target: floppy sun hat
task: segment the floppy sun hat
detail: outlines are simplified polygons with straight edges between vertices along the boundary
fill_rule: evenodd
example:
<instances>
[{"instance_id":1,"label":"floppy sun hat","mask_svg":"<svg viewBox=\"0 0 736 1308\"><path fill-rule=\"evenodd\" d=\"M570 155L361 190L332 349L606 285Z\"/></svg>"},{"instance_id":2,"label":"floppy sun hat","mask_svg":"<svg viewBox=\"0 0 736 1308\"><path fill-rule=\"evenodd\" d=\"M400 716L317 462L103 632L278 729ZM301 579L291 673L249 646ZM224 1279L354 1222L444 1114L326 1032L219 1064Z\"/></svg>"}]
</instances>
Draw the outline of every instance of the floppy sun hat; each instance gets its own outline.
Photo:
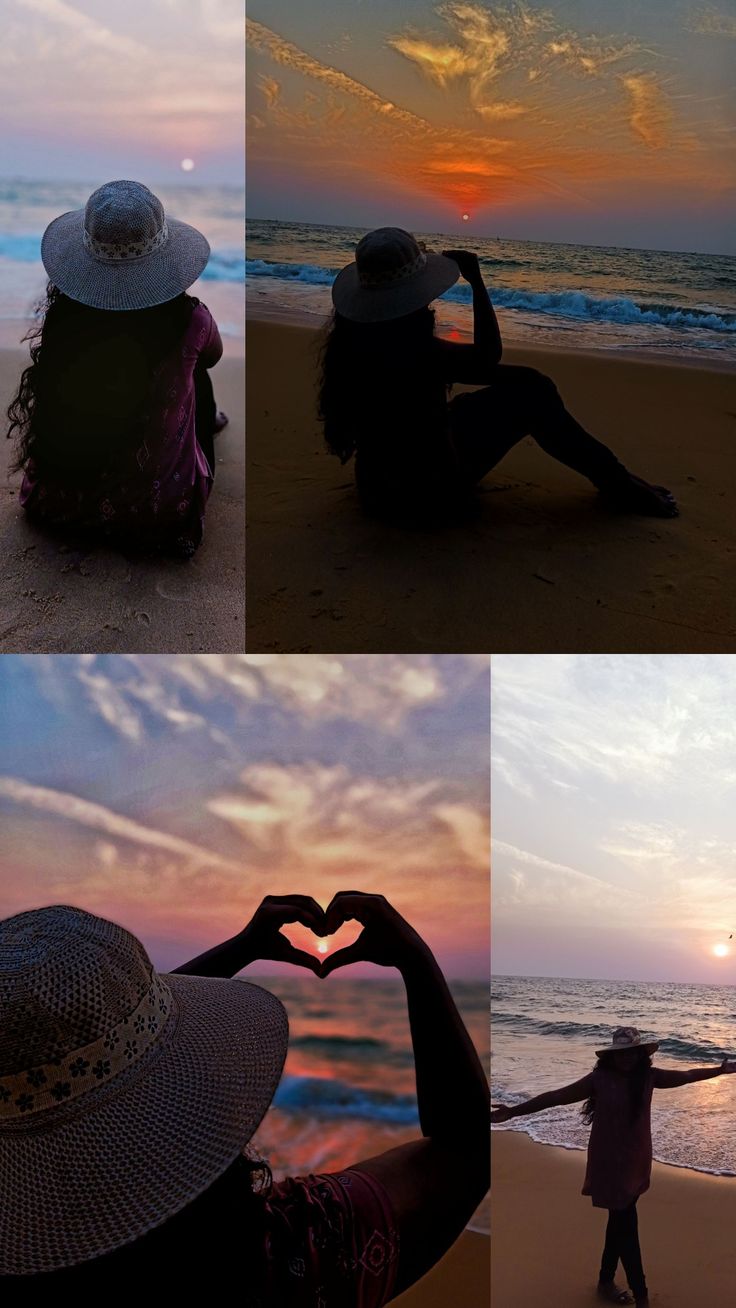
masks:
<instances>
[{"instance_id":1,"label":"floppy sun hat","mask_svg":"<svg viewBox=\"0 0 736 1308\"><path fill-rule=\"evenodd\" d=\"M659 1047L659 1042L646 1042L642 1041L640 1033L636 1027L620 1027L614 1031L611 1044L605 1048L595 1050L597 1056L613 1052L634 1049L641 1049L650 1054L656 1051Z\"/></svg>"},{"instance_id":2,"label":"floppy sun hat","mask_svg":"<svg viewBox=\"0 0 736 1308\"><path fill-rule=\"evenodd\" d=\"M0 1275L15 1275L49 1271L75 1265L125 1245L172 1217L211 1185L239 1155L264 1116L280 1079L288 1044L288 1019L280 1000L259 986L236 980L156 973L141 942L123 927L78 908L52 905L0 921Z\"/></svg>"},{"instance_id":3,"label":"floppy sun hat","mask_svg":"<svg viewBox=\"0 0 736 1308\"><path fill-rule=\"evenodd\" d=\"M68 212L54 219L45 230L41 246L42 263L52 283L69 297L91 307L109 310L130 310L151 307L174 298L195 282L208 262L211 249L205 237L193 226L166 216L161 202L146 186L132 180L118 180L103 185L90 196L84 209Z\"/></svg>"},{"instance_id":4,"label":"floppy sun hat","mask_svg":"<svg viewBox=\"0 0 736 1308\"><path fill-rule=\"evenodd\" d=\"M405 316L427 305L451 287L459 278L459 269L455 261L443 255L423 250L411 234L401 228L383 227L368 233L356 246L355 259L340 271L332 285L332 298L335 308L342 316L357 322L381 322Z\"/></svg>"}]
</instances>

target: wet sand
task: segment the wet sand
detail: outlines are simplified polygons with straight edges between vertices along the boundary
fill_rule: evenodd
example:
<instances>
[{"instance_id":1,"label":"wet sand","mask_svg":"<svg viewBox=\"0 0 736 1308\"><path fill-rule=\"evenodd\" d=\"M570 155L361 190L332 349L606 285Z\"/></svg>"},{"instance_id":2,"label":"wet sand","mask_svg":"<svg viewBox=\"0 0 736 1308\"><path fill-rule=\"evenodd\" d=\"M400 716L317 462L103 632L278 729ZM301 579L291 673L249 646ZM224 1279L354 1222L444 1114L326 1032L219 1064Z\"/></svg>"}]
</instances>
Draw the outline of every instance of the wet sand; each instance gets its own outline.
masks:
<instances>
[{"instance_id":1,"label":"wet sand","mask_svg":"<svg viewBox=\"0 0 736 1308\"><path fill-rule=\"evenodd\" d=\"M585 1170L585 1152L539 1144L520 1132L492 1132L492 1219L491 1298L501 1308L530 1308L553 1301L571 1308L588 1308L600 1302L595 1293L607 1215L580 1194ZM682 1308L733 1301L736 1267L733 1248L733 1232L736 1221L736 1178L717 1177L676 1167L654 1163L651 1188L638 1202L640 1241L652 1308ZM626 1285L621 1268L616 1280Z\"/></svg>"},{"instance_id":2,"label":"wet sand","mask_svg":"<svg viewBox=\"0 0 736 1308\"><path fill-rule=\"evenodd\" d=\"M490 1241L489 1236L466 1230L441 1260L418 1282L390 1302L398 1308L488 1308L490 1301ZM504 1300L498 1300L500 1306Z\"/></svg>"},{"instance_id":3,"label":"wet sand","mask_svg":"<svg viewBox=\"0 0 736 1308\"><path fill-rule=\"evenodd\" d=\"M668 521L605 512L587 481L550 459L528 437L482 482L477 516L467 525L431 531L401 530L363 517L356 500L351 464L344 468L325 452L315 409L318 329L275 319L248 322L248 483L247 642L249 651L359 652L478 651L704 652L736 650L736 522L729 488L736 483L736 374L645 358L506 348L503 361L537 367L553 376L568 407L591 432L610 445L633 471L674 490L682 517Z\"/></svg>"},{"instance_id":4,"label":"wet sand","mask_svg":"<svg viewBox=\"0 0 736 1308\"><path fill-rule=\"evenodd\" d=\"M192 561L133 558L119 551L61 539L29 523L18 505L19 475L7 476L12 454L11 441L3 440L0 485L0 547L4 559L0 579L0 651L20 653L53 652L236 652L244 650L244 367L242 357L223 357L212 373L218 405L227 412L231 422L216 439L217 471L207 510L204 541ZM27 360L27 350L0 347L0 403L3 415Z\"/></svg>"}]
</instances>

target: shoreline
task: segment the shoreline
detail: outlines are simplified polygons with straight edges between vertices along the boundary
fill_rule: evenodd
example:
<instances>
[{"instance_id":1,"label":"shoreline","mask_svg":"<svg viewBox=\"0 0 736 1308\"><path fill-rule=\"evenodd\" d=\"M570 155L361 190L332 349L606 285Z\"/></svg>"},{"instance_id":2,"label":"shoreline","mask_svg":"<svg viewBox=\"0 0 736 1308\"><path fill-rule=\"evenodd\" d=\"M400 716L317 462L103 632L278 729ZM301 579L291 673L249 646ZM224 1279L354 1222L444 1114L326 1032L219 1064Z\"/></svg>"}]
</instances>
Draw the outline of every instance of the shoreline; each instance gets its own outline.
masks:
<instances>
[{"instance_id":1,"label":"shoreline","mask_svg":"<svg viewBox=\"0 0 736 1308\"><path fill-rule=\"evenodd\" d=\"M522 1135L534 1143L546 1148L557 1149L570 1153L585 1154L587 1146L568 1144L557 1141L540 1140L523 1127L506 1127L500 1124L494 1128L494 1135L499 1134ZM717 1172L691 1163L684 1164L658 1158L654 1155L654 1163L659 1167L690 1173L696 1176L711 1177L718 1179L736 1179L736 1172L722 1171Z\"/></svg>"},{"instance_id":2,"label":"shoreline","mask_svg":"<svg viewBox=\"0 0 736 1308\"><path fill-rule=\"evenodd\" d=\"M522 1132L493 1129L491 1146L494 1249L491 1272L492 1293L505 1308L526 1308L549 1297L549 1287L554 1284L556 1296L571 1308L588 1308L593 1302L606 1221L606 1210L597 1209L580 1192L585 1171L585 1151L552 1145L543 1146ZM654 1162L651 1187L639 1200L639 1221L643 1260L653 1304L676 1308L732 1297L734 1276L731 1234L736 1216L736 1184L735 1179ZM623 1283L621 1268L616 1279Z\"/></svg>"},{"instance_id":3,"label":"shoreline","mask_svg":"<svg viewBox=\"0 0 736 1308\"><path fill-rule=\"evenodd\" d=\"M539 351L553 356L589 358L595 359L608 358L616 360L657 364L664 367L683 367L710 372L736 374L736 361L682 354L654 345L645 349L635 345L625 348L614 346L590 346L581 348L562 344L531 344L528 338L513 338L506 329L503 333L504 349L534 352ZM273 323L322 332L329 320L329 315L272 303L265 300L253 305L253 293L246 293L246 322L250 324ZM472 332L459 332L463 343L472 342ZM445 334L441 323L436 330L439 337Z\"/></svg>"},{"instance_id":4,"label":"shoreline","mask_svg":"<svg viewBox=\"0 0 736 1308\"><path fill-rule=\"evenodd\" d=\"M605 512L591 483L546 455L531 438L522 439L479 485L472 518L465 524L421 530L383 523L361 512L355 491L353 469L327 454L316 410L318 328L250 317L245 325L248 356L248 648L250 652L481 652L669 652L736 652L736 596L728 580L736 558L736 526L726 488L736 476L735 407L731 371L625 356L507 347L503 362L531 366L551 375L571 413L639 476L669 486L680 504L681 517L669 520Z\"/></svg>"}]
</instances>

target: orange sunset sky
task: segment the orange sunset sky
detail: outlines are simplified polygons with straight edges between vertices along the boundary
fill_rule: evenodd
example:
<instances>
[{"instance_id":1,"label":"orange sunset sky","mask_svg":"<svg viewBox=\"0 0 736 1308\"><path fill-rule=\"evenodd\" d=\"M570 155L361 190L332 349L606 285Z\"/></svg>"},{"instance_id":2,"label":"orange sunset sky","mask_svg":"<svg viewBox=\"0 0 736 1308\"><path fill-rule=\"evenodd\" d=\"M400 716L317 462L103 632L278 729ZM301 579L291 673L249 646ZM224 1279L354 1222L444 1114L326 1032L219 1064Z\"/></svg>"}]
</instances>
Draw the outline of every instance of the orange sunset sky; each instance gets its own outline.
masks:
<instances>
[{"instance_id":1,"label":"orange sunset sky","mask_svg":"<svg viewBox=\"0 0 736 1308\"><path fill-rule=\"evenodd\" d=\"M736 174L734 153L736 8L732 2L716 6L684 0L612 3L608 0L554 0L546 5L374 0L324 0L309 6L290 0L251 0L247 18L248 168L250 216L368 226L389 219L423 231L463 229L462 213L470 215L464 229L477 234L731 253Z\"/></svg>"}]
</instances>

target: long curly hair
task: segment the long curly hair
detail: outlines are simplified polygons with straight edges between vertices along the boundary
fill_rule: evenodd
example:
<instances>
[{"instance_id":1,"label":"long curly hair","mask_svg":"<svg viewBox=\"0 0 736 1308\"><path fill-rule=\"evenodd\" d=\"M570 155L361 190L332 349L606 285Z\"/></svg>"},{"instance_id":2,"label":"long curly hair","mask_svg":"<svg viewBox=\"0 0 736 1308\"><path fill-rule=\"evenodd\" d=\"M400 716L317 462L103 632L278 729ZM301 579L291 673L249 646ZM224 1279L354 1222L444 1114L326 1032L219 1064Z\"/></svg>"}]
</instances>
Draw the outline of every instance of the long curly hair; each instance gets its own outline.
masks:
<instances>
[{"instance_id":1,"label":"long curly hair","mask_svg":"<svg viewBox=\"0 0 736 1308\"><path fill-rule=\"evenodd\" d=\"M444 382L438 377L432 346L435 329L435 312L427 306L413 313L383 323L357 323L334 312L328 324L321 351L321 371L317 414L323 423L326 446L345 465L361 443L375 437L381 414L386 415L394 427L410 423L413 429L420 430L436 418L439 406L446 398Z\"/></svg>"},{"instance_id":2,"label":"long curly hair","mask_svg":"<svg viewBox=\"0 0 736 1308\"><path fill-rule=\"evenodd\" d=\"M184 293L160 305L140 310L110 311L92 308L70 298L49 282L44 297L35 308L36 323L22 339L29 341L31 362L23 371L18 389L7 410L8 437L17 441L13 470L24 470L32 460L36 474L74 478L75 482L96 480L102 471L115 465L120 456L140 443L151 385L157 367L183 336L198 300Z\"/></svg>"},{"instance_id":3,"label":"long curly hair","mask_svg":"<svg viewBox=\"0 0 736 1308\"><path fill-rule=\"evenodd\" d=\"M643 1049L638 1049L637 1054L637 1061L633 1070L628 1074L627 1081L629 1094L630 1123L634 1121L640 1112L643 1105L648 1075L652 1067L652 1056ZM595 1116L596 1097L593 1093L584 1103L580 1110L583 1121L588 1125L592 1124ZM607 1053L597 1056L597 1067L613 1067L613 1057Z\"/></svg>"}]
</instances>

